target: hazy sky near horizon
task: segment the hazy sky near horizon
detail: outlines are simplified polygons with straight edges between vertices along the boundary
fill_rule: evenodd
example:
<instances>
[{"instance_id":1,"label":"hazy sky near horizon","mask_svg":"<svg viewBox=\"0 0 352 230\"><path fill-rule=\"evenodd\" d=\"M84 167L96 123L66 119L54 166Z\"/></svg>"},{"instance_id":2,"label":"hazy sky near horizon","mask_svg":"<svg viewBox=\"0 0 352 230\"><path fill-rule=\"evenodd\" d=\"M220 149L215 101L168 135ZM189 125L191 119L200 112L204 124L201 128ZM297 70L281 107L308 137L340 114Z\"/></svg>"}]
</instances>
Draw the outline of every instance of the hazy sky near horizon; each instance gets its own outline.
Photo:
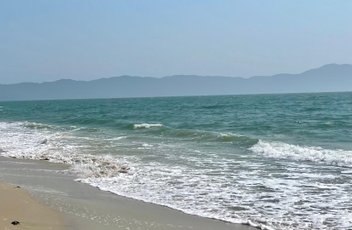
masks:
<instances>
[{"instance_id":1,"label":"hazy sky near horizon","mask_svg":"<svg viewBox=\"0 0 352 230\"><path fill-rule=\"evenodd\" d=\"M271 75L279 73L298 73L330 63L352 64L352 1L298 0L285 1L273 0L259 1L245 0L241 1L223 0L165 0L136 1L113 0L95 1L89 0L81 1L45 0L27 1L12 0L0 2L0 83L35 82L52 81L64 78L86 80L123 75L160 77L181 74L188 74L212 76L233 76L248 77L256 75Z\"/></svg>"}]
</instances>

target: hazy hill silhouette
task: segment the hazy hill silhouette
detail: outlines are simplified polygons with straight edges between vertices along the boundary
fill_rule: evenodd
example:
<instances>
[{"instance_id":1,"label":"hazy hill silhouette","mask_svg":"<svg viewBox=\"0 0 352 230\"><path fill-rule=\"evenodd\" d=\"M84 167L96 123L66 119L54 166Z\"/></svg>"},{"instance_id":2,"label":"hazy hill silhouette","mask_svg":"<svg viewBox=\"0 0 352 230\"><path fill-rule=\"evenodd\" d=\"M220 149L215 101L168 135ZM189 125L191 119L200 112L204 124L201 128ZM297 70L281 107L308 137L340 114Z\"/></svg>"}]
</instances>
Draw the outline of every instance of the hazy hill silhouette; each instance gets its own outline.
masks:
<instances>
[{"instance_id":1,"label":"hazy hill silhouette","mask_svg":"<svg viewBox=\"0 0 352 230\"><path fill-rule=\"evenodd\" d=\"M123 76L119 77L104 78L90 81L77 81L68 79L64 79L53 82L36 83L0 84L0 100L33 100L56 99L75 99L98 98L139 97L174 96L209 95L246 94L281 93L327 92L352 91L352 65L346 64L341 65L335 64L329 64L316 69L309 70L300 74L280 74L272 76L257 76L249 78L231 77L198 76L190 75L178 75L160 78Z\"/></svg>"}]
</instances>

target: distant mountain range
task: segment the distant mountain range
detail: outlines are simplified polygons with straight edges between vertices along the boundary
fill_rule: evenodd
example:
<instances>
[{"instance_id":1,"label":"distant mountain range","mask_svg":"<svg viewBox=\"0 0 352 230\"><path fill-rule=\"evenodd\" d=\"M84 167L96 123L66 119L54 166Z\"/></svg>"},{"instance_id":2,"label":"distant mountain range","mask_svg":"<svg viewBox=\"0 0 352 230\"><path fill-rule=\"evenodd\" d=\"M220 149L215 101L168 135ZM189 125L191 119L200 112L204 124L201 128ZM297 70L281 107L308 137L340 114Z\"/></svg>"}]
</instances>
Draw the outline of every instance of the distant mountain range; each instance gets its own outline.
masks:
<instances>
[{"instance_id":1,"label":"distant mountain range","mask_svg":"<svg viewBox=\"0 0 352 230\"><path fill-rule=\"evenodd\" d=\"M89 81L77 81L68 79L64 79L53 82L35 83L0 84L0 101L13 100L39 100L62 99L114 98L125 97L147 97L170 96L214 95L255 94L282 93L328 92L352 91L352 65L346 64L341 65L335 64L329 64L316 69L309 70L300 74L280 74L272 76L257 76L249 78L229 77L196 76L192 75L178 75L160 78L123 76L117 77L105 78Z\"/></svg>"}]
</instances>

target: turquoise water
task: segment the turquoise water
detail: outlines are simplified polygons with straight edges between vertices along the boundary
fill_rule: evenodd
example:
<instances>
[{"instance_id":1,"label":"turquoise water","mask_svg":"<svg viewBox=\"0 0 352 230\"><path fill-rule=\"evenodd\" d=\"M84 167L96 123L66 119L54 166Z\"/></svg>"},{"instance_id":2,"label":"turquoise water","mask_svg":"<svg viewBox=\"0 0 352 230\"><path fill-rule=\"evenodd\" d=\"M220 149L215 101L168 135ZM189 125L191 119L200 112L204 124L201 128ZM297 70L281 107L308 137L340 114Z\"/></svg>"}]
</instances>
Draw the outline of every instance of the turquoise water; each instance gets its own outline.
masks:
<instances>
[{"instance_id":1,"label":"turquoise water","mask_svg":"<svg viewBox=\"0 0 352 230\"><path fill-rule=\"evenodd\" d=\"M265 229L343 229L352 228L352 203L350 196L352 189L352 93L320 93L314 94L257 95L115 99L48 101L0 102L0 147L2 155L30 159L43 159L72 165L71 170L77 174L77 180L117 194L167 206L192 214L238 223L245 223Z\"/></svg>"}]
</instances>

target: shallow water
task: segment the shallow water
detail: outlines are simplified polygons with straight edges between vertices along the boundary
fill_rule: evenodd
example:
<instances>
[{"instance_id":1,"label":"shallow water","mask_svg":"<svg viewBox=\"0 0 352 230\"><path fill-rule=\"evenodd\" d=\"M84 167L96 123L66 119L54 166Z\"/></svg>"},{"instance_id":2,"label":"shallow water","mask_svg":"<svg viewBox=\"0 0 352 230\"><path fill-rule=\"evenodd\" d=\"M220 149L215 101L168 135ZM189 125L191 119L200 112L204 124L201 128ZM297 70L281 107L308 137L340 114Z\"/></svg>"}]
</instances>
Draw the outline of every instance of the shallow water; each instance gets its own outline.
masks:
<instances>
[{"instance_id":1,"label":"shallow water","mask_svg":"<svg viewBox=\"0 0 352 230\"><path fill-rule=\"evenodd\" d=\"M323 93L315 94L259 95L152 98L13 102L0 102L0 143L1 155L32 159L44 159L71 165L71 170L77 173L78 180L117 194L171 207L189 213L239 223L249 223L253 226L276 229L346 229L352 227L351 201L349 197L352 191L352 93Z\"/></svg>"}]
</instances>

